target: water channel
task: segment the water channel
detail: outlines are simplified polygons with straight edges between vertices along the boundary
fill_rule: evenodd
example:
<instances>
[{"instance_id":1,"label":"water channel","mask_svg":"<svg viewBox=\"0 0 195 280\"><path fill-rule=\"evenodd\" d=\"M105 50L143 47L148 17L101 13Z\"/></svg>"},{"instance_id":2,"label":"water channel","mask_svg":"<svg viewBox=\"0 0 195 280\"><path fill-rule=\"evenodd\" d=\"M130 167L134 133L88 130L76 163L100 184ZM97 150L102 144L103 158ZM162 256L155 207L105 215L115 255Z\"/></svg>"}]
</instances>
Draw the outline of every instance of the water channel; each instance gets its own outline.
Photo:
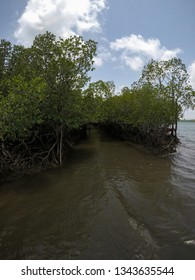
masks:
<instances>
[{"instance_id":1,"label":"water channel","mask_svg":"<svg viewBox=\"0 0 195 280\"><path fill-rule=\"evenodd\" d=\"M0 184L0 259L154 259L195 259L195 123L180 123L179 132L182 144L179 146L177 154L165 157L160 157L135 149L125 142L111 138L95 128L90 129L87 138L74 147L64 167L24 177L12 182Z\"/></svg>"}]
</instances>

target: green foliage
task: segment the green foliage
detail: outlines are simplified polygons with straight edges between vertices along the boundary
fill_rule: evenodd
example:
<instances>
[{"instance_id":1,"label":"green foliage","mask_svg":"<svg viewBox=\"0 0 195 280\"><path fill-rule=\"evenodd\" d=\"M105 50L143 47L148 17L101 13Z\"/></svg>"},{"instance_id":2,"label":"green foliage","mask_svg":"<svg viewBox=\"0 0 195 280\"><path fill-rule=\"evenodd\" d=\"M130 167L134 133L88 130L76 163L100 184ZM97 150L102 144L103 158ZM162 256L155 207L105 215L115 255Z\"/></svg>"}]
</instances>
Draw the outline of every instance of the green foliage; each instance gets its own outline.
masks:
<instances>
[{"instance_id":1,"label":"green foliage","mask_svg":"<svg viewBox=\"0 0 195 280\"><path fill-rule=\"evenodd\" d=\"M123 87L120 94L116 97L114 94L113 88L115 88L113 82L107 82L99 81L90 84L83 94L85 99L86 110L89 114L88 119L94 122L106 123L110 122L120 124L128 124L135 127L162 129L177 123L178 118L182 117L183 110L190 107L193 108L194 104L194 93L189 83L189 78L185 66L180 59L175 58L168 61L157 61L151 60L144 68L140 79L133 84L131 88Z\"/></svg>"},{"instance_id":2,"label":"green foliage","mask_svg":"<svg viewBox=\"0 0 195 280\"><path fill-rule=\"evenodd\" d=\"M44 97L43 94L45 85L41 79L37 78L30 81L26 81L20 76L16 76L12 78L12 82L9 88L9 94L5 97L1 96L0 101L0 117L1 121L0 126L0 135L7 138L12 139L18 139L26 137L30 135L32 131L32 127L43 122L42 114L40 105L43 101Z\"/></svg>"},{"instance_id":3,"label":"green foliage","mask_svg":"<svg viewBox=\"0 0 195 280\"><path fill-rule=\"evenodd\" d=\"M115 92L115 85L113 81L109 81L105 82L101 80L98 81L93 83L90 83L88 87L83 91L84 103L84 110L86 114L88 121L88 122L97 123L102 121L102 117L104 104L105 101L113 96Z\"/></svg>"},{"instance_id":4,"label":"green foliage","mask_svg":"<svg viewBox=\"0 0 195 280\"><path fill-rule=\"evenodd\" d=\"M151 60L143 69L141 77L138 82L134 83L131 87L139 89L147 85L153 88L158 96L170 101L172 104L171 109L174 119L175 124L179 118L182 117L184 110L190 108L194 109L194 93L190 84L189 80L189 76L187 72L185 64L180 60L182 59L174 58L167 61L157 61Z\"/></svg>"},{"instance_id":5,"label":"green foliage","mask_svg":"<svg viewBox=\"0 0 195 280\"><path fill-rule=\"evenodd\" d=\"M76 128L83 124L85 118L82 111L82 89L89 79L87 73L92 69L93 59L96 49L96 43L90 40L85 43L81 37L71 37L65 40L61 38L58 41L53 34L46 32L45 34L37 36L34 41L32 47L26 48L19 46L11 46L10 42L1 41L0 50L1 61L0 70L1 99L0 104L0 117L1 121L0 126L1 136L7 136L15 138L25 137L32 132L34 126L41 123L51 126L56 130L58 126L62 126L67 129Z\"/></svg>"},{"instance_id":6,"label":"green foliage","mask_svg":"<svg viewBox=\"0 0 195 280\"><path fill-rule=\"evenodd\" d=\"M153 127L162 126L169 126L172 122L170 111L171 106L170 102L162 98L158 97L153 89L146 87L141 88L143 89L134 89L127 91L122 90L122 95L112 97L105 102L104 107L104 119L106 123L110 121L123 124L129 124L133 126L141 126L145 125Z\"/></svg>"}]
</instances>

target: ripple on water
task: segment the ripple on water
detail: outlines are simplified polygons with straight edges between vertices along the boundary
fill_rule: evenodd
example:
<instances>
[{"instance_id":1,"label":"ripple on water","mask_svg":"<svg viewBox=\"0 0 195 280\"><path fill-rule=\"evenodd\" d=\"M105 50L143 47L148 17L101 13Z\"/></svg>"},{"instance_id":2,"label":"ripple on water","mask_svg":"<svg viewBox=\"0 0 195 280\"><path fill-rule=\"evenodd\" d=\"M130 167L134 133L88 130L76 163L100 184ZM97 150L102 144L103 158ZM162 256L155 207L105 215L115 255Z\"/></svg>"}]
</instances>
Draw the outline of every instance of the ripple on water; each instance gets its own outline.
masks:
<instances>
[{"instance_id":1,"label":"ripple on water","mask_svg":"<svg viewBox=\"0 0 195 280\"><path fill-rule=\"evenodd\" d=\"M0 257L6 259L133 259L184 258L195 259L195 216L195 126L182 124L179 128L179 133L183 136L177 154L162 158L141 152L116 139L111 139L95 130L91 129L91 138L74 147L74 151L68 162L64 168L34 175L5 185L0 191Z\"/></svg>"}]
</instances>

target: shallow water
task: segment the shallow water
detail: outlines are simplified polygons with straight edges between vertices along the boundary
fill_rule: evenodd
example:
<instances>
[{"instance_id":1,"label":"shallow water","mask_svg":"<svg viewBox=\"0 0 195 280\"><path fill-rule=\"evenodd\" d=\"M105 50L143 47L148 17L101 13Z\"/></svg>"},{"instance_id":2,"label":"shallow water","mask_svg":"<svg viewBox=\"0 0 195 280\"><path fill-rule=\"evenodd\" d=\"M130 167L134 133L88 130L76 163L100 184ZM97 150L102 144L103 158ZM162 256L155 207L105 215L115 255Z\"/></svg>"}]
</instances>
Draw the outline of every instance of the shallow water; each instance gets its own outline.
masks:
<instances>
[{"instance_id":1,"label":"shallow water","mask_svg":"<svg viewBox=\"0 0 195 280\"><path fill-rule=\"evenodd\" d=\"M195 259L195 123L179 123L179 135L182 143L179 147L177 154L163 158L139 151L120 140L112 139L96 129L90 129L89 137L74 148L64 168L52 170L31 176L27 176L13 182L2 184L0 190L0 259Z\"/></svg>"}]
</instances>

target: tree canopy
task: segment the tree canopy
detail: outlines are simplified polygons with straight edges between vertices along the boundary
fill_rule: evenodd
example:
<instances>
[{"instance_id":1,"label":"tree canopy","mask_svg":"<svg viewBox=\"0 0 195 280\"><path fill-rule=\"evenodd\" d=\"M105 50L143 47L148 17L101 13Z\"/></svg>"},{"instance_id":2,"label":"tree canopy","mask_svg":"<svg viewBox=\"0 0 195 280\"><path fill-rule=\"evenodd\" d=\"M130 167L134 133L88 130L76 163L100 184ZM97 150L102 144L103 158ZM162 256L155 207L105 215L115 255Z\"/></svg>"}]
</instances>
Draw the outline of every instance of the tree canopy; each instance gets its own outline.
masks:
<instances>
[{"instance_id":1,"label":"tree canopy","mask_svg":"<svg viewBox=\"0 0 195 280\"><path fill-rule=\"evenodd\" d=\"M58 38L50 32L36 36L31 47L27 48L19 45L13 45L8 41L4 40L0 41L0 161L7 162L15 167L18 161L22 162L21 166L25 166L26 162L33 165L39 161L44 162L53 161L58 164L62 164L63 158L72 132L90 123L105 125L111 125L113 129L119 127L130 131L137 142L146 140L153 145L161 145L167 136L166 129L172 125L172 132L177 130L177 122L186 108L194 108L195 100L195 94L189 82L189 78L186 68L181 59L176 58L166 61L157 61L151 60L143 69L140 79L129 87L124 87L119 94L115 94L115 85L113 81L102 81L90 82L89 72L94 70L93 65L96 52L96 42L90 40L84 41L82 37L74 36L66 39Z\"/></svg>"},{"instance_id":2,"label":"tree canopy","mask_svg":"<svg viewBox=\"0 0 195 280\"><path fill-rule=\"evenodd\" d=\"M151 60L144 68L141 76L139 80L132 85L133 89L134 88L140 89L146 86L150 86L156 93L159 97L171 102L171 106L169 109L172 115L172 127L175 123L175 130L177 130L177 123L178 119L182 117L185 110L190 108L194 110L195 99L195 95L191 85L190 86L190 81L185 64L178 58L174 58L167 61L159 61Z\"/></svg>"},{"instance_id":3,"label":"tree canopy","mask_svg":"<svg viewBox=\"0 0 195 280\"><path fill-rule=\"evenodd\" d=\"M71 37L67 39L61 39L57 40L53 34L47 33L37 36L34 41L32 47L26 48L19 46L11 46L9 42L2 41L0 50L3 58L1 61L0 86L1 90L0 95L1 108L0 106L1 122L1 135L7 135L15 137L21 136L25 133L30 133L33 126L42 123L47 123L54 127L63 125L68 128L75 127L79 127L82 123L82 111L80 107L81 91L84 86L89 80L87 73L92 69L93 59L96 49L96 43L90 40L85 43L81 37Z\"/></svg>"},{"instance_id":4,"label":"tree canopy","mask_svg":"<svg viewBox=\"0 0 195 280\"><path fill-rule=\"evenodd\" d=\"M52 34L47 31L45 34L35 37L33 44L30 48L14 45L2 39L0 47L0 135L1 141L27 141L28 138L39 139L42 144L47 139L46 135L50 135L46 151L37 152L37 155L43 154L49 156L55 147L55 162L62 163L64 139L70 130L81 127L86 121L85 115L83 110L82 93L82 89L90 79L87 73L93 69L93 60L96 50L96 43L91 40L85 41L80 37L74 36L67 39L57 38ZM27 153L31 153L28 147ZM25 143L26 148L28 143ZM38 145L36 141L35 145Z\"/></svg>"}]
</instances>

